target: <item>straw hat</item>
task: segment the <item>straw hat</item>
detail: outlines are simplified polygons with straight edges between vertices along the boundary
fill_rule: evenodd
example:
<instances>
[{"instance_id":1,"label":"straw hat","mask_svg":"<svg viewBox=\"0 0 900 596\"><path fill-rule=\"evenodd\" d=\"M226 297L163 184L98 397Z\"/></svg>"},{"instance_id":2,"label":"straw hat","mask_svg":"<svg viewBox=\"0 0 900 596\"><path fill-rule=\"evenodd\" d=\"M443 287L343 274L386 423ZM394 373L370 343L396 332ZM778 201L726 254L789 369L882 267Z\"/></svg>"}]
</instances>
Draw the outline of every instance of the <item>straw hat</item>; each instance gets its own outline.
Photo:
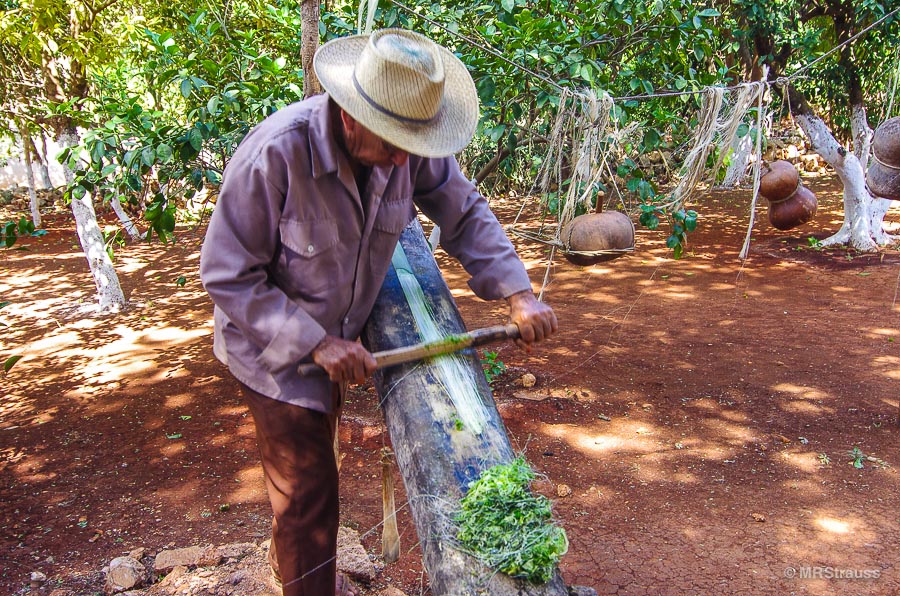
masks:
<instances>
[{"instance_id":1,"label":"straw hat","mask_svg":"<svg viewBox=\"0 0 900 596\"><path fill-rule=\"evenodd\" d=\"M474 133L479 115L478 96L471 76L463 63L449 51L420 34L400 29L386 29L367 35L358 35L335 39L321 46L314 57L314 69L323 87L341 108L372 132L393 145L414 155L426 157L442 157L455 154L467 145Z\"/></svg>"},{"instance_id":2,"label":"straw hat","mask_svg":"<svg viewBox=\"0 0 900 596\"><path fill-rule=\"evenodd\" d=\"M885 121L876 129L872 146L874 161L867 171L866 180L867 186L872 193L880 197L893 200L900 200L900 117L895 117Z\"/></svg>"}]
</instances>

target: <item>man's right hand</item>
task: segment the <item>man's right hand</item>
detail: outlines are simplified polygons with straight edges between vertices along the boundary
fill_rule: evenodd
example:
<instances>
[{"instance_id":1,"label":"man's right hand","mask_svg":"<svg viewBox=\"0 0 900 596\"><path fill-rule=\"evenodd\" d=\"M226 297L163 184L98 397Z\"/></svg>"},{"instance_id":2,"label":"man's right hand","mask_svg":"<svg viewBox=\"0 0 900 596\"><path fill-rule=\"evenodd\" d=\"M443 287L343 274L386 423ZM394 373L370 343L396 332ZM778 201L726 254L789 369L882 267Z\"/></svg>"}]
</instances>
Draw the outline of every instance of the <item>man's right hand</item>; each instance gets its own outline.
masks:
<instances>
[{"instance_id":1,"label":"man's right hand","mask_svg":"<svg viewBox=\"0 0 900 596\"><path fill-rule=\"evenodd\" d=\"M311 354L314 362L325 370L332 381L337 383L346 382L362 383L368 377L375 372L377 364L375 358L360 343L331 336L326 336L313 350Z\"/></svg>"}]
</instances>

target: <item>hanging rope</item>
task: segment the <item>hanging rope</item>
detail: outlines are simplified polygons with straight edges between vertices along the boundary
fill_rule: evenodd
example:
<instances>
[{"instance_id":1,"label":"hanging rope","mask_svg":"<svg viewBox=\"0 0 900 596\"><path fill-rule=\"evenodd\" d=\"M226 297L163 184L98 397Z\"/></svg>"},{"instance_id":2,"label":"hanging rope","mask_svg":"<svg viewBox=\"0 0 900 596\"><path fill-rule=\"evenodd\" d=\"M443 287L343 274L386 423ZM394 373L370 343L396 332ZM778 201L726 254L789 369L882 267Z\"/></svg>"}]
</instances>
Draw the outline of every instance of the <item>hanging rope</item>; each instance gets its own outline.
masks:
<instances>
[{"instance_id":1,"label":"hanging rope","mask_svg":"<svg viewBox=\"0 0 900 596\"><path fill-rule=\"evenodd\" d=\"M753 168L754 172L753 185L753 192L750 209L748 227L743 246L739 254L739 258L742 262L747 258L755 216L755 212L759 194L761 176L762 160L762 127L764 120L764 104L765 88L761 87L758 96L757 130L755 152L755 162ZM763 80L766 78L767 68L763 68Z\"/></svg>"},{"instance_id":2,"label":"hanging rope","mask_svg":"<svg viewBox=\"0 0 900 596\"><path fill-rule=\"evenodd\" d=\"M900 81L900 45L895 50L895 58L893 62L894 67L890 74L887 86L888 102L883 113L881 121L883 122L891 117L893 110L894 101L897 94L898 84Z\"/></svg>"},{"instance_id":3,"label":"hanging rope","mask_svg":"<svg viewBox=\"0 0 900 596\"><path fill-rule=\"evenodd\" d=\"M357 34L370 34L372 31L375 15L378 5L378 0L361 0L358 12L357 25ZM365 26L363 26L364 14L365 16Z\"/></svg>"}]
</instances>

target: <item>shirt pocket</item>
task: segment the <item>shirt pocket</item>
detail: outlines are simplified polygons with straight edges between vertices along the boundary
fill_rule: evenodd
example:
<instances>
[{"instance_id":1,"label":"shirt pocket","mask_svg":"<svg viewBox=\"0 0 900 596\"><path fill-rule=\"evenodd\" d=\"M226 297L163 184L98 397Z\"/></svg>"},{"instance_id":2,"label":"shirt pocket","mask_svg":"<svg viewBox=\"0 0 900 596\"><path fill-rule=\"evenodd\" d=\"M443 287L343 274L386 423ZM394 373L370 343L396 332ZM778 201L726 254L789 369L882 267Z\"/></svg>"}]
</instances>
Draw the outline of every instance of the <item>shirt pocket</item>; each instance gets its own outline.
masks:
<instances>
[{"instance_id":1,"label":"shirt pocket","mask_svg":"<svg viewBox=\"0 0 900 596\"><path fill-rule=\"evenodd\" d=\"M319 293L328 288L336 288L344 277L344 270L347 266L340 257L338 227L336 222L330 219L302 220L283 219L278 223L283 247L279 265L281 281L292 294L303 297L310 297Z\"/></svg>"}]
</instances>

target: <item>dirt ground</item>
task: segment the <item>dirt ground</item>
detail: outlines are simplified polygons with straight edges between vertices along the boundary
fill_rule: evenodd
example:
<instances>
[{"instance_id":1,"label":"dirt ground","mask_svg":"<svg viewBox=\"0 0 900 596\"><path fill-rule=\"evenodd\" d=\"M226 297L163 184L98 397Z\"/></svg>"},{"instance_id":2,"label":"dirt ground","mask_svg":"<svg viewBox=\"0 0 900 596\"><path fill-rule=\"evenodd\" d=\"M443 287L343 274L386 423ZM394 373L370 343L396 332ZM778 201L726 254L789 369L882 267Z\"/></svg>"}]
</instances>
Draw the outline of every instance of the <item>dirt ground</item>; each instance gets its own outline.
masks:
<instances>
[{"instance_id":1,"label":"dirt ground","mask_svg":"<svg viewBox=\"0 0 900 596\"><path fill-rule=\"evenodd\" d=\"M771 227L760 204L748 261L737 259L748 221L749 191L716 192L698 202L702 219L683 260L673 260L664 245L666 233L639 230L635 254L583 269L556 258L545 295L559 316L561 332L529 355L508 344L493 348L509 371L494 383L494 393L513 445L544 478L535 488L553 498L555 514L567 531L571 546L560 567L567 583L593 587L601 594L639 595L688 594L895 594L900 592L900 490L897 416L900 378L900 253L892 248L873 255L809 248L807 238L829 236L841 223L839 185L825 177L804 179L819 197L819 212L811 224L785 233ZM211 353L211 306L196 275L202 230L183 226L174 246L134 245L117 251L117 269L132 307L117 316L88 316L95 291L68 212L60 205L45 212L46 234L2 251L2 358L24 356L0 381L0 594L23 593L31 571L46 572L52 585L88 595L102 591L102 566L127 551L266 539L269 513L250 420L233 382ZM380 447L390 443L369 386L354 387L342 423L342 522L358 530L369 553L380 555ZM384 568L372 590L392 583L410 595L430 593L400 486L401 560ZM470 329L504 322L505 307L478 301L466 287L464 272L441 256L444 272ZM546 247L514 238L538 290L546 269ZM514 198L493 202L501 220L508 224L521 203ZM536 376L538 385L527 394L515 383L526 371ZM4 222L23 204L5 205Z\"/></svg>"}]
</instances>

